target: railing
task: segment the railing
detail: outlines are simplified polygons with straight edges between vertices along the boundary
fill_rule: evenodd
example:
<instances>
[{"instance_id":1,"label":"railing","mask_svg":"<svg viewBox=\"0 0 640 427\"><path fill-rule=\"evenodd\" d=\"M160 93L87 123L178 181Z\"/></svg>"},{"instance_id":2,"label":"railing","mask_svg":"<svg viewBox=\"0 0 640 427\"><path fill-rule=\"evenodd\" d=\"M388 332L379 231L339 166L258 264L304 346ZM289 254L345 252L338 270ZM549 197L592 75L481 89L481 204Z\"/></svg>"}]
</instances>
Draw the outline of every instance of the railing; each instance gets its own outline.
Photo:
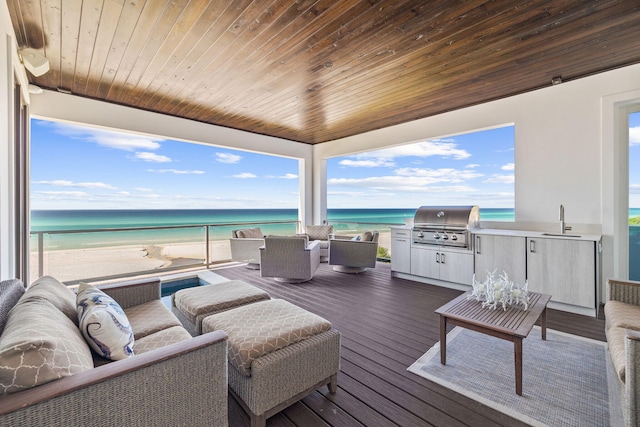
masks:
<instances>
[{"instance_id":1,"label":"railing","mask_svg":"<svg viewBox=\"0 0 640 427\"><path fill-rule=\"evenodd\" d=\"M44 230L31 232L31 261L30 274L32 278L49 274L68 284L84 281L104 280L128 276L210 266L232 261L229 240L233 229L260 226L264 234L295 234L300 229L300 221L295 221L275 221L156 226L98 229L62 230Z\"/></svg>"},{"instance_id":2,"label":"railing","mask_svg":"<svg viewBox=\"0 0 640 427\"><path fill-rule=\"evenodd\" d=\"M32 278L49 274L68 284L84 281L105 280L129 276L205 267L231 262L229 239L233 229L260 226L264 234L294 234L300 231L300 221L274 221L135 227L98 229L60 230L31 231L31 251L30 274ZM387 262L390 258L390 227L403 224L344 221L329 221L337 234L356 235L367 229L380 231L378 259Z\"/></svg>"}]
</instances>

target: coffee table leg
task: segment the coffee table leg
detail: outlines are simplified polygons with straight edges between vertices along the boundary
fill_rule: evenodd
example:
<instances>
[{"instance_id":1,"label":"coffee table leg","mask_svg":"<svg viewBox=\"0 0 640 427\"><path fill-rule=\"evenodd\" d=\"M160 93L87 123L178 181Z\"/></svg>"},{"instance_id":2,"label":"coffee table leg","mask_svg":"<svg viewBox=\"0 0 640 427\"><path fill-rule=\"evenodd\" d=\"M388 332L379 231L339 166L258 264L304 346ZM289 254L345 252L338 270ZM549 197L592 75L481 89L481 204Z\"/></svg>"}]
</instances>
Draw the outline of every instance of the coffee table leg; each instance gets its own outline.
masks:
<instances>
[{"instance_id":1,"label":"coffee table leg","mask_svg":"<svg viewBox=\"0 0 640 427\"><path fill-rule=\"evenodd\" d=\"M446 317L442 315L440 315L440 343L441 363L442 365L446 365L446 323L447 325Z\"/></svg>"},{"instance_id":2,"label":"coffee table leg","mask_svg":"<svg viewBox=\"0 0 640 427\"><path fill-rule=\"evenodd\" d=\"M547 308L545 307L541 315L541 332L542 340L546 340L546 322Z\"/></svg>"},{"instance_id":3,"label":"coffee table leg","mask_svg":"<svg viewBox=\"0 0 640 427\"><path fill-rule=\"evenodd\" d=\"M523 371L522 370L522 338L516 337L514 339L514 347L515 369L516 391L517 395L522 396L522 375Z\"/></svg>"}]
</instances>

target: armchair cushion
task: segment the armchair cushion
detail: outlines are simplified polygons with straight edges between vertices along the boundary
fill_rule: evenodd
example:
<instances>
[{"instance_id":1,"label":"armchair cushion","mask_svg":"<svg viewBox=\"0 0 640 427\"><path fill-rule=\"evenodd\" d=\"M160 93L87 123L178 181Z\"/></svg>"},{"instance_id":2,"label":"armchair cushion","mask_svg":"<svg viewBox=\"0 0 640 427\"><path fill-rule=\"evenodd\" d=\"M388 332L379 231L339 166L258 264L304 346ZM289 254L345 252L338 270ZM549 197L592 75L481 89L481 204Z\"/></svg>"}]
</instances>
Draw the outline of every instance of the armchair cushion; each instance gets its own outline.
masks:
<instances>
[{"instance_id":1,"label":"armchair cushion","mask_svg":"<svg viewBox=\"0 0 640 427\"><path fill-rule=\"evenodd\" d=\"M310 240L322 240L326 241L333 232L333 226L329 225L308 225L306 228L306 234Z\"/></svg>"},{"instance_id":2,"label":"armchair cushion","mask_svg":"<svg viewBox=\"0 0 640 427\"><path fill-rule=\"evenodd\" d=\"M617 327L640 331L640 306L612 300L605 305L604 310L607 327L607 329Z\"/></svg>"},{"instance_id":3,"label":"armchair cushion","mask_svg":"<svg viewBox=\"0 0 640 427\"><path fill-rule=\"evenodd\" d=\"M114 360L118 360L133 356L134 335L126 314L117 302L100 290L92 286L82 283L79 288L77 299L79 325L82 333L92 349L101 356Z\"/></svg>"},{"instance_id":4,"label":"armchair cushion","mask_svg":"<svg viewBox=\"0 0 640 427\"><path fill-rule=\"evenodd\" d=\"M239 238L263 238L264 236L260 228L256 227L257 228L250 228L238 230L236 232L236 236Z\"/></svg>"},{"instance_id":5,"label":"armchair cushion","mask_svg":"<svg viewBox=\"0 0 640 427\"><path fill-rule=\"evenodd\" d=\"M36 298L21 299L11 311L4 331L0 339L0 394L14 393L93 368L92 353L77 326L58 309L47 300Z\"/></svg>"}]
</instances>

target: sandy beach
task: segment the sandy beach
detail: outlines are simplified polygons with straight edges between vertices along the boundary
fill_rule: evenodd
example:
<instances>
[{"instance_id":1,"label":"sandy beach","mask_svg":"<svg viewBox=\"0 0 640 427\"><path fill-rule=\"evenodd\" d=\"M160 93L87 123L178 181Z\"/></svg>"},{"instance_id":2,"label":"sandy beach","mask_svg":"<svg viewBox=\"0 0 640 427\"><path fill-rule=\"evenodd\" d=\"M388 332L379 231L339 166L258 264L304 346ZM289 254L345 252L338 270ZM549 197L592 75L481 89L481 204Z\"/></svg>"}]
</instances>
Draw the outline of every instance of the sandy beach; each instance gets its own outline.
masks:
<instances>
[{"instance_id":1,"label":"sandy beach","mask_svg":"<svg viewBox=\"0 0 640 427\"><path fill-rule=\"evenodd\" d=\"M43 275L51 275L64 282L74 281L118 275L134 274L140 272L157 270L160 274L161 270L183 266L196 266L205 262L205 250L203 241L195 243L176 243L157 245L137 245L99 248L44 251ZM231 260L229 240L218 240L210 242L210 262L222 262ZM38 252L32 252L30 262L32 280L40 276L38 266ZM390 248L390 232L382 232L379 236L379 245L386 248Z\"/></svg>"}]
</instances>

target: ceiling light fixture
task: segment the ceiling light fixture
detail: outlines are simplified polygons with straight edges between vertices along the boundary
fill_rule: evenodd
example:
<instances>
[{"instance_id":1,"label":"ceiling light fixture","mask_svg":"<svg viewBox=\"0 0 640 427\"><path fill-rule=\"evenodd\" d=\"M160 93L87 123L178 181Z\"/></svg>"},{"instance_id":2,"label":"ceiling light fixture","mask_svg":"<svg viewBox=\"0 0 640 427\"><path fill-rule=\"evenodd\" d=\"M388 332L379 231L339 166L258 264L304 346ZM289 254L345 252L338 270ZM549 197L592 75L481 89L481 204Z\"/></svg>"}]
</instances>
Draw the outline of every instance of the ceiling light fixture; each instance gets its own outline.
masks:
<instances>
[{"instance_id":1,"label":"ceiling light fixture","mask_svg":"<svg viewBox=\"0 0 640 427\"><path fill-rule=\"evenodd\" d=\"M561 77L559 76L557 77L553 77L551 81L552 85L557 85L562 83L563 81Z\"/></svg>"},{"instance_id":2,"label":"ceiling light fixture","mask_svg":"<svg viewBox=\"0 0 640 427\"><path fill-rule=\"evenodd\" d=\"M30 48L27 48L19 50L19 55L22 63L27 70L36 77L40 76L46 73L49 69L49 61L42 53L37 50Z\"/></svg>"}]
</instances>

